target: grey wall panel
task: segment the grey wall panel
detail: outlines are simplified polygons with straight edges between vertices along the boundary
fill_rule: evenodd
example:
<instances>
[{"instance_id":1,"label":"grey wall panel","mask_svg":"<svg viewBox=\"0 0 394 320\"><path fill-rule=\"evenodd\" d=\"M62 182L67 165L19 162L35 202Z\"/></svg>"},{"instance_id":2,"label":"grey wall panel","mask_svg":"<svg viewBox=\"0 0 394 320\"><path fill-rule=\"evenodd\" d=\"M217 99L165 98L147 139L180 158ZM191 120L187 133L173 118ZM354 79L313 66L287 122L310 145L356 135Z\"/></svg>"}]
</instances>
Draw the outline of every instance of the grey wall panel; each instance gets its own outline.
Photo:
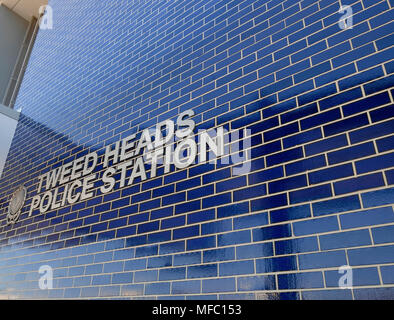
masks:
<instances>
[{"instance_id":1,"label":"grey wall panel","mask_svg":"<svg viewBox=\"0 0 394 320\"><path fill-rule=\"evenodd\" d=\"M11 11L6 7L0 4L0 102L3 100L8 84L10 78L21 46L28 26L28 22Z\"/></svg>"}]
</instances>

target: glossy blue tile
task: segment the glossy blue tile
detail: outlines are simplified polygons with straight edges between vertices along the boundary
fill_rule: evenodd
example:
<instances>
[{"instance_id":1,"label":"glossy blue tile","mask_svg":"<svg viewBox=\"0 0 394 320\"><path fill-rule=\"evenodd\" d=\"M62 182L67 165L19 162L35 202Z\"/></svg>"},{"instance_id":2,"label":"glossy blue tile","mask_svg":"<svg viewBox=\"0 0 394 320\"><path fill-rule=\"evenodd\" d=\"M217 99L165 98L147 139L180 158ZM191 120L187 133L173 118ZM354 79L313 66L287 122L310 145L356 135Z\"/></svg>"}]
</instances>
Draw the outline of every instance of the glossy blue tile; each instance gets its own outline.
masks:
<instances>
[{"instance_id":1,"label":"glossy blue tile","mask_svg":"<svg viewBox=\"0 0 394 320\"><path fill-rule=\"evenodd\" d=\"M337 166L312 172L308 174L309 182L311 184L316 184L334 180L347 177L352 176L354 175L353 168L351 164L344 164L346 165Z\"/></svg>"},{"instance_id":2,"label":"glossy blue tile","mask_svg":"<svg viewBox=\"0 0 394 320\"><path fill-rule=\"evenodd\" d=\"M390 188L388 189L380 190L376 191L368 192L361 195L362 201L364 205L365 208L383 205L392 203L392 196L394 193L394 188Z\"/></svg>"},{"instance_id":3,"label":"glossy blue tile","mask_svg":"<svg viewBox=\"0 0 394 320\"><path fill-rule=\"evenodd\" d=\"M327 185L322 185L320 186L307 188L302 190L294 191L290 192L289 196L290 198L290 203L294 204L297 203L306 202L330 197L332 194L330 185L326 184Z\"/></svg>"},{"instance_id":4,"label":"glossy blue tile","mask_svg":"<svg viewBox=\"0 0 394 320\"><path fill-rule=\"evenodd\" d=\"M297 270L297 261L296 256L288 256L284 257L266 258L260 259L256 259L256 272L259 273L270 273L275 272L288 271Z\"/></svg>"},{"instance_id":5,"label":"glossy blue tile","mask_svg":"<svg viewBox=\"0 0 394 320\"><path fill-rule=\"evenodd\" d=\"M299 270L312 269L322 268L339 267L345 265L347 261L346 256L344 249L339 251L333 251L314 253L309 253L303 254L298 256L299 266Z\"/></svg>"},{"instance_id":6,"label":"glossy blue tile","mask_svg":"<svg viewBox=\"0 0 394 320\"><path fill-rule=\"evenodd\" d=\"M364 141L379 137L393 133L394 121L394 120L390 120L385 122L366 127L361 129L355 130L353 132L349 133L351 143L353 144Z\"/></svg>"},{"instance_id":7,"label":"glossy blue tile","mask_svg":"<svg viewBox=\"0 0 394 320\"><path fill-rule=\"evenodd\" d=\"M319 288L324 288L323 276L321 272L301 272L303 273L282 274L278 275L278 289L298 289Z\"/></svg>"},{"instance_id":8,"label":"glossy blue tile","mask_svg":"<svg viewBox=\"0 0 394 320\"><path fill-rule=\"evenodd\" d=\"M178 267L180 268L170 268L160 269L159 272L159 279L160 281L167 280L174 280L185 279L186 277L186 268L182 267Z\"/></svg>"},{"instance_id":9,"label":"glossy blue tile","mask_svg":"<svg viewBox=\"0 0 394 320\"><path fill-rule=\"evenodd\" d=\"M307 186L307 180L306 175L298 175L300 176L296 176L289 178L277 180L273 182L268 183L269 194L270 193L277 193L289 190L294 189L302 188Z\"/></svg>"},{"instance_id":10,"label":"glossy blue tile","mask_svg":"<svg viewBox=\"0 0 394 320\"><path fill-rule=\"evenodd\" d=\"M373 171L376 171L380 169L383 169L391 167L394 161L394 153L384 155L370 158L365 160L361 160L356 162L356 169L358 174L361 174Z\"/></svg>"},{"instance_id":11,"label":"glossy blue tile","mask_svg":"<svg viewBox=\"0 0 394 320\"><path fill-rule=\"evenodd\" d=\"M292 236L291 225L289 224L282 224L284 225L271 226L254 229L253 230L253 242L273 239L290 237Z\"/></svg>"},{"instance_id":12,"label":"glossy blue tile","mask_svg":"<svg viewBox=\"0 0 394 320\"><path fill-rule=\"evenodd\" d=\"M213 234L232 230L232 221L229 219L225 220L223 220L207 223L201 224L201 233L202 235Z\"/></svg>"},{"instance_id":13,"label":"glossy blue tile","mask_svg":"<svg viewBox=\"0 0 394 320\"><path fill-rule=\"evenodd\" d=\"M253 274L255 269L254 266L254 261L252 260L247 260L243 261L233 262L228 262L220 263L219 266L219 275L222 276L240 275L247 274Z\"/></svg>"},{"instance_id":14,"label":"glossy blue tile","mask_svg":"<svg viewBox=\"0 0 394 320\"><path fill-rule=\"evenodd\" d=\"M157 281L158 277L158 273L157 270L149 270L147 271L136 271L134 274L134 281L135 283L142 282L146 282Z\"/></svg>"},{"instance_id":15,"label":"glossy blue tile","mask_svg":"<svg viewBox=\"0 0 394 320\"><path fill-rule=\"evenodd\" d=\"M301 148L295 148L282 152L274 154L276 155L271 155L266 158L267 166L271 166L285 162L298 159L303 157L303 152Z\"/></svg>"},{"instance_id":16,"label":"glossy blue tile","mask_svg":"<svg viewBox=\"0 0 394 320\"><path fill-rule=\"evenodd\" d=\"M355 289L354 292L354 299L357 300L389 300L391 296L392 298L393 292L393 288L391 287L387 287L383 288L373 288Z\"/></svg>"},{"instance_id":17,"label":"glossy blue tile","mask_svg":"<svg viewBox=\"0 0 394 320\"><path fill-rule=\"evenodd\" d=\"M234 247L229 247L225 248L208 250L203 251L203 261L204 263L211 262L233 260L235 259L235 251Z\"/></svg>"},{"instance_id":18,"label":"glossy blue tile","mask_svg":"<svg viewBox=\"0 0 394 320\"><path fill-rule=\"evenodd\" d=\"M187 240L187 250L194 250L207 248L211 248L216 246L216 236L206 236L208 237L203 237Z\"/></svg>"},{"instance_id":19,"label":"glossy blue tile","mask_svg":"<svg viewBox=\"0 0 394 320\"><path fill-rule=\"evenodd\" d=\"M220 278L218 279L212 279L202 280L202 293L225 292L231 292L235 291L236 284L235 282L235 278Z\"/></svg>"},{"instance_id":20,"label":"glossy blue tile","mask_svg":"<svg viewBox=\"0 0 394 320\"><path fill-rule=\"evenodd\" d=\"M324 155L321 155L309 158L308 158L304 160L296 161L285 165L285 170L287 175L291 175L315 169L326 166L326 159Z\"/></svg>"},{"instance_id":21,"label":"glossy blue tile","mask_svg":"<svg viewBox=\"0 0 394 320\"><path fill-rule=\"evenodd\" d=\"M304 235L320 233L325 232L334 231L339 229L338 221L336 217L325 217L323 218L317 218L309 220L301 221L293 223L293 231L295 236L300 236Z\"/></svg>"},{"instance_id":22,"label":"glossy blue tile","mask_svg":"<svg viewBox=\"0 0 394 320\"><path fill-rule=\"evenodd\" d=\"M189 279L196 278L200 278L217 277L218 275L218 265L216 264L206 264L202 265L196 266L191 266L187 268L187 278Z\"/></svg>"},{"instance_id":23,"label":"glossy blue tile","mask_svg":"<svg viewBox=\"0 0 394 320\"><path fill-rule=\"evenodd\" d=\"M375 151L373 143L368 142L370 143L366 143L351 147L328 153L328 160L330 164L335 164L367 156L375 154Z\"/></svg>"},{"instance_id":24,"label":"glossy blue tile","mask_svg":"<svg viewBox=\"0 0 394 320\"><path fill-rule=\"evenodd\" d=\"M393 242L393 233L394 227L393 225L389 225L389 226L378 227L376 228L372 228L372 237L374 241L374 243L379 244L385 243L389 243Z\"/></svg>"},{"instance_id":25,"label":"glossy blue tile","mask_svg":"<svg viewBox=\"0 0 394 320\"><path fill-rule=\"evenodd\" d=\"M153 295L168 294L170 293L170 289L171 283L169 282L162 282L158 283L154 283L146 284L145 287L145 294L148 295Z\"/></svg>"},{"instance_id":26,"label":"glossy blue tile","mask_svg":"<svg viewBox=\"0 0 394 320\"><path fill-rule=\"evenodd\" d=\"M359 100L355 102L342 106L343 113L345 117L348 116L367 110L375 108L379 106L387 104L391 102L390 98L387 92L384 92L379 94Z\"/></svg>"},{"instance_id":27,"label":"glossy blue tile","mask_svg":"<svg viewBox=\"0 0 394 320\"><path fill-rule=\"evenodd\" d=\"M172 256L160 256L162 257L157 257L149 258L148 261L147 268L154 268L167 267L172 266Z\"/></svg>"},{"instance_id":28,"label":"glossy blue tile","mask_svg":"<svg viewBox=\"0 0 394 320\"><path fill-rule=\"evenodd\" d=\"M247 243L251 241L251 233L248 229L244 231L237 231L223 234L219 234L217 237L218 246L224 246L228 245L235 244Z\"/></svg>"},{"instance_id":29,"label":"glossy blue tile","mask_svg":"<svg viewBox=\"0 0 394 320\"><path fill-rule=\"evenodd\" d=\"M357 287L358 286L364 286L379 285L380 281L378 272L377 268L356 268L352 270L353 282L353 286ZM343 274L338 272L338 270L333 270L331 271L325 271L325 279L327 287L339 287L339 281Z\"/></svg>"},{"instance_id":30,"label":"glossy blue tile","mask_svg":"<svg viewBox=\"0 0 394 320\"><path fill-rule=\"evenodd\" d=\"M300 121L301 125L301 129L304 130L312 128L341 118L341 113L339 108L335 108L335 109L324 112L318 113L320 114L305 119Z\"/></svg>"},{"instance_id":31,"label":"glossy blue tile","mask_svg":"<svg viewBox=\"0 0 394 320\"><path fill-rule=\"evenodd\" d=\"M323 290L303 291L302 294L302 299L305 300L353 300L351 290L341 289L339 290Z\"/></svg>"},{"instance_id":32,"label":"glossy blue tile","mask_svg":"<svg viewBox=\"0 0 394 320\"><path fill-rule=\"evenodd\" d=\"M394 221L394 215L393 211L391 207L385 207L381 208L359 211L340 215L340 219L342 228L347 229L356 227L360 227L372 225L388 223Z\"/></svg>"},{"instance_id":33,"label":"glossy blue tile","mask_svg":"<svg viewBox=\"0 0 394 320\"><path fill-rule=\"evenodd\" d=\"M318 251L318 242L317 237L303 237L305 238L300 238L285 240L281 240L275 241L275 251L277 255L284 254L296 253L307 252Z\"/></svg>"},{"instance_id":34,"label":"glossy blue tile","mask_svg":"<svg viewBox=\"0 0 394 320\"><path fill-rule=\"evenodd\" d=\"M348 250L348 254L349 262L351 266L355 265L380 264L389 263L393 263L393 258L391 254L394 246L386 245L388 246L381 246Z\"/></svg>"},{"instance_id":35,"label":"glossy blue tile","mask_svg":"<svg viewBox=\"0 0 394 320\"><path fill-rule=\"evenodd\" d=\"M383 178L381 172L376 174L372 174L356 178L349 179L334 183L334 188L336 196L337 195L348 193L361 190L384 186Z\"/></svg>"},{"instance_id":36,"label":"glossy blue tile","mask_svg":"<svg viewBox=\"0 0 394 320\"><path fill-rule=\"evenodd\" d=\"M312 205L314 216L320 216L329 214L342 212L359 209L361 208L360 200L357 195L352 195L350 196L344 197L336 199L329 200L317 202L313 203Z\"/></svg>"},{"instance_id":37,"label":"glossy blue tile","mask_svg":"<svg viewBox=\"0 0 394 320\"><path fill-rule=\"evenodd\" d=\"M255 211L259 211L288 205L287 204L287 198L286 194L278 194L280 195L276 195L255 200L251 201L251 211L253 212Z\"/></svg>"},{"instance_id":38,"label":"glossy blue tile","mask_svg":"<svg viewBox=\"0 0 394 320\"><path fill-rule=\"evenodd\" d=\"M300 205L302 206L298 206L282 209L270 211L270 222L275 223L287 221L301 219L306 218L311 216L311 211L309 205Z\"/></svg>"},{"instance_id":39,"label":"glossy blue tile","mask_svg":"<svg viewBox=\"0 0 394 320\"><path fill-rule=\"evenodd\" d=\"M199 280L193 280L189 281L177 281L172 283L171 292L173 294L187 294L200 293L201 289L201 281Z\"/></svg>"},{"instance_id":40,"label":"glossy blue tile","mask_svg":"<svg viewBox=\"0 0 394 320\"><path fill-rule=\"evenodd\" d=\"M243 277L239 277L237 280L237 284L239 292L240 291L250 291L255 290L259 291L264 290L275 290L276 288L275 277L271 275L267 276L261 276Z\"/></svg>"},{"instance_id":41,"label":"glossy blue tile","mask_svg":"<svg viewBox=\"0 0 394 320\"><path fill-rule=\"evenodd\" d=\"M198 225L194 226L193 226L176 229L173 230L173 239L180 239L192 237L196 236L200 234L200 229Z\"/></svg>"}]
</instances>

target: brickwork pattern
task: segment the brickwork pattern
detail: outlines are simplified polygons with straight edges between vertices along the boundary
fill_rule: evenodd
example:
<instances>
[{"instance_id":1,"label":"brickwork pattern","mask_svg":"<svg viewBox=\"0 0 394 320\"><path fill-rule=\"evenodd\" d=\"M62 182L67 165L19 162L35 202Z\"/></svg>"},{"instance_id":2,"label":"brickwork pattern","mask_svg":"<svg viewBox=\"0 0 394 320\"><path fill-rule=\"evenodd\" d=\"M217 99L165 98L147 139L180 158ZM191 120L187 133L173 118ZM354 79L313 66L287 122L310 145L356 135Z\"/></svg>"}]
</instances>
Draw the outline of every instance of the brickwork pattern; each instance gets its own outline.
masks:
<instances>
[{"instance_id":1,"label":"brickwork pattern","mask_svg":"<svg viewBox=\"0 0 394 320\"><path fill-rule=\"evenodd\" d=\"M66 1L52 0L54 30L40 30L16 105L23 110L0 184L0 298L19 298L232 299L376 299L394 298L394 189L393 150L394 42L394 0L189 0L148 0ZM97 174L102 173L103 148L166 119L172 119L187 109L194 109L197 129L209 129L224 126L229 130L248 128L253 133L248 154L251 171L235 176L232 164L201 164L163 174L104 195L96 188L94 198L42 214L27 215L29 204L37 189L38 176L93 151L101 153ZM23 183L28 189L27 202L16 225L5 225L8 204L14 190ZM339 266L352 265L354 278L353 289L343 290L338 287ZM54 271L54 289L39 290L39 267L48 264ZM345 30L339 27L340 5L352 5L354 28Z\"/></svg>"}]
</instances>

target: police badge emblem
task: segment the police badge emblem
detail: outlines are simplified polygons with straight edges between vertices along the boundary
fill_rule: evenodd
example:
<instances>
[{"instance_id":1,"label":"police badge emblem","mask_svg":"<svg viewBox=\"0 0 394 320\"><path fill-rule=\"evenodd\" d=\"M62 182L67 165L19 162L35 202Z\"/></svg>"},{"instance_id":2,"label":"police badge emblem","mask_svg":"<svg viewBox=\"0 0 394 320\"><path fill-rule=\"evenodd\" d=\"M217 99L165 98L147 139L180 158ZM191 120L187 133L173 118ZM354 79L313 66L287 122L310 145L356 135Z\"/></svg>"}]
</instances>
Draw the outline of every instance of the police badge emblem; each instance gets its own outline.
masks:
<instances>
[{"instance_id":1,"label":"police badge emblem","mask_svg":"<svg viewBox=\"0 0 394 320\"><path fill-rule=\"evenodd\" d=\"M20 186L13 194L9 204L7 218L7 224L13 224L17 222L21 213L21 210L24 204L26 197L27 191L25 187L24 186Z\"/></svg>"}]
</instances>

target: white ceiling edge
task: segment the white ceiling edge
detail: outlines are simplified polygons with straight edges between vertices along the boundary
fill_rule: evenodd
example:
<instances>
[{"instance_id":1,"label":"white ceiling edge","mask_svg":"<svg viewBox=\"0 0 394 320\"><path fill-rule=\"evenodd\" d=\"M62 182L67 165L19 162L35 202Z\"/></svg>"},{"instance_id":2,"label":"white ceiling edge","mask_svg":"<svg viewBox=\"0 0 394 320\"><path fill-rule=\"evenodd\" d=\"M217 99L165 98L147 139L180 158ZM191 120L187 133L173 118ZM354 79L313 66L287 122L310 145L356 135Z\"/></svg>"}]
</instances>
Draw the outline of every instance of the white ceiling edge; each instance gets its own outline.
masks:
<instances>
[{"instance_id":1,"label":"white ceiling edge","mask_svg":"<svg viewBox=\"0 0 394 320\"><path fill-rule=\"evenodd\" d=\"M1 104L0 105L0 114L4 115L12 119L17 121L19 120L20 112L19 112L15 110L5 106Z\"/></svg>"},{"instance_id":2,"label":"white ceiling edge","mask_svg":"<svg viewBox=\"0 0 394 320\"><path fill-rule=\"evenodd\" d=\"M38 18L39 8L44 5L48 4L48 0L0 0L0 4L2 4L23 18L28 21L30 21L33 16L37 18Z\"/></svg>"}]
</instances>

